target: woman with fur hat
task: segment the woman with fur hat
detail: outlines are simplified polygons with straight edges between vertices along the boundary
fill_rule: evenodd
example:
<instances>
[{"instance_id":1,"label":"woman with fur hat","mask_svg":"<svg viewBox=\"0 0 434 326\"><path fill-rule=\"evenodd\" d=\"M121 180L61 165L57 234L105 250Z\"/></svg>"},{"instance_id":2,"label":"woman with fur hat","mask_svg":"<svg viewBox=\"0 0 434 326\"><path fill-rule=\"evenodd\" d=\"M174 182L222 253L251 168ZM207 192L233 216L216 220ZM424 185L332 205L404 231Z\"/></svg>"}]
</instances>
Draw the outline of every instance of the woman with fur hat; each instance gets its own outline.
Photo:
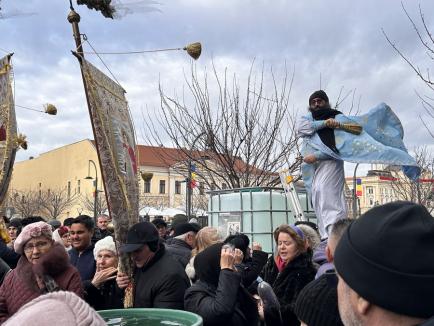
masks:
<instances>
[{"instance_id":1,"label":"woman with fur hat","mask_svg":"<svg viewBox=\"0 0 434 326\"><path fill-rule=\"evenodd\" d=\"M80 277L78 271L70 264L68 256L62 245L55 243L52 238L52 229L50 225L44 222L37 222L25 226L20 234L15 241L14 246L15 252L21 255L16 268L7 274L0 289L0 323L2 323L17 311L25 304L44 293L56 291L60 289L73 292L82 297L82 287Z\"/></svg>"},{"instance_id":2,"label":"woman with fur hat","mask_svg":"<svg viewBox=\"0 0 434 326\"><path fill-rule=\"evenodd\" d=\"M280 303L283 325L301 325L293 311L297 297L301 290L310 282L315 278L316 271L312 264L311 257L307 252L306 240L304 234L300 228L296 226L282 225L274 231L274 236L277 248L277 255L270 257L261 274L262 279L271 285Z\"/></svg>"},{"instance_id":3,"label":"woman with fur hat","mask_svg":"<svg viewBox=\"0 0 434 326\"><path fill-rule=\"evenodd\" d=\"M123 291L116 286L116 281L118 261L118 257L116 247L112 237L108 236L96 242L94 249L94 255L96 262L96 272L92 280L84 281L85 299L93 308L97 310L118 309L123 308L122 297L123 299Z\"/></svg>"}]
</instances>

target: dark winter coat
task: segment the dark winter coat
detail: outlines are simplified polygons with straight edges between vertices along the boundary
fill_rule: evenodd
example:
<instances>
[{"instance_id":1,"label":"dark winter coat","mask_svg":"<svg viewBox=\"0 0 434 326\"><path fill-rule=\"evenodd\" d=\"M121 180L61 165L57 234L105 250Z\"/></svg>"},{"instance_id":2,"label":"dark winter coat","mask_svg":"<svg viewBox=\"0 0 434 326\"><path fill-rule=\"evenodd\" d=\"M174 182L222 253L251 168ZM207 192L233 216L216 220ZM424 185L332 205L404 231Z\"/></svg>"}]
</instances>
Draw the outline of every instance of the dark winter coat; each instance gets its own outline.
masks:
<instances>
[{"instance_id":1,"label":"dark winter coat","mask_svg":"<svg viewBox=\"0 0 434 326\"><path fill-rule=\"evenodd\" d=\"M185 310L198 314L203 318L204 326L222 325L227 326L246 326L257 325L258 321L258 315L256 303L250 295L241 285L241 277L240 273L225 269L220 272L218 286L199 280L190 288L186 292L184 300L184 306Z\"/></svg>"},{"instance_id":2,"label":"dark winter coat","mask_svg":"<svg viewBox=\"0 0 434 326\"><path fill-rule=\"evenodd\" d=\"M0 257L0 287L5 277L10 270L11 270L8 264L6 264Z\"/></svg>"},{"instance_id":3,"label":"dark winter coat","mask_svg":"<svg viewBox=\"0 0 434 326\"><path fill-rule=\"evenodd\" d=\"M160 244L160 248L157 251L154 256L146 265L141 268L135 268L134 275L134 282L135 286L134 297L134 308L156 308L183 309L183 302L184 294L190 283L185 271L182 267L170 254L166 252L164 245Z\"/></svg>"},{"instance_id":4,"label":"dark winter coat","mask_svg":"<svg viewBox=\"0 0 434 326\"><path fill-rule=\"evenodd\" d=\"M50 250L40 258L38 263L34 265L30 263L24 255L19 260L16 268L7 274L0 289L0 324L2 323L17 311L25 304L37 297L47 292L47 288L41 289L38 286L35 274L41 277L48 276L54 280L60 289L73 292L82 297L83 295L83 289L78 271L69 262L68 256L62 244L54 244Z\"/></svg>"},{"instance_id":5,"label":"dark winter coat","mask_svg":"<svg viewBox=\"0 0 434 326\"><path fill-rule=\"evenodd\" d=\"M285 267L280 274L278 270L273 256L270 257L261 274L262 279L271 285L280 303L283 322L283 325L291 326L294 325L301 325L294 313L295 303L298 295L305 285L306 285L314 279L316 272L315 268L313 267L309 254L303 253L299 255Z\"/></svg>"},{"instance_id":6,"label":"dark winter coat","mask_svg":"<svg viewBox=\"0 0 434 326\"><path fill-rule=\"evenodd\" d=\"M123 308L123 296L124 292L117 286L115 278L105 282L97 289L90 281L86 281L83 283L84 287L84 298L86 302L90 305L96 310L121 309Z\"/></svg>"},{"instance_id":7,"label":"dark winter coat","mask_svg":"<svg viewBox=\"0 0 434 326\"><path fill-rule=\"evenodd\" d=\"M244 261L240 264L236 266L237 270L241 273L242 279L242 283L247 289L255 281L256 281L264 266L267 263L268 255L267 253L259 250L254 250L252 253L252 257Z\"/></svg>"},{"instance_id":8,"label":"dark winter coat","mask_svg":"<svg viewBox=\"0 0 434 326\"><path fill-rule=\"evenodd\" d=\"M174 259L180 263L184 269L187 265L191 257L191 253L192 249L190 245L181 239L173 238L170 243L165 245L168 252L172 255Z\"/></svg>"},{"instance_id":9,"label":"dark winter coat","mask_svg":"<svg viewBox=\"0 0 434 326\"><path fill-rule=\"evenodd\" d=\"M1 239L0 240L0 258L4 260L3 261L7 263L11 269L15 268L19 259L22 255L17 254L13 249L9 248L5 242Z\"/></svg>"},{"instance_id":10,"label":"dark winter coat","mask_svg":"<svg viewBox=\"0 0 434 326\"><path fill-rule=\"evenodd\" d=\"M92 244L80 254L75 248L71 248L68 252L70 259L72 265L78 269L81 278L83 282L88 280L92 280L94 275L96 271L96 263L93 252L94 245Z\"/></svg>"}]
</instances>

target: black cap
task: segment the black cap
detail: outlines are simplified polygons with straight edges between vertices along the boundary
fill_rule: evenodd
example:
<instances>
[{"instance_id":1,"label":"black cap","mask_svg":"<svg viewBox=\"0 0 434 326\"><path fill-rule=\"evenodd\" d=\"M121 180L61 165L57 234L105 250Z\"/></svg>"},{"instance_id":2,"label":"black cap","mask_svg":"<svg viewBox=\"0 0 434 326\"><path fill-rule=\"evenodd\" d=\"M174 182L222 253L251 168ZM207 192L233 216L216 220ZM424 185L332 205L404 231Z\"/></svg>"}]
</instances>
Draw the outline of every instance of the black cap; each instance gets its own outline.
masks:
<instances>
[{"instance_id":1,"label":"black cap","mask_svg":"<svg viewBox=\"0 0 434 326\"><path fill-rule=\"evenodd\" d=\"M187 233L192 231L193 232L197 233L200 229L200 226L196 223L181 223L176 226L174 230L174 237Z\"/></svg>"},{"instance_id":2,"label":"black cap","mask_svg":"<svg viewBox=\"0 0 434 326\"><path fill-rule=\"evenodd\" d=\"M311 94L309 98L309 106L313 99L318 98L322 99L326 102L328 103L329 101L329 99L326 93L322 90L318 90Z\"/></svg>"},{"instance_id":3,"label":"black cap","mask_svg":"<svg viewBox=\"0 0 434 326\"><path fill-rule=\"evenodd\" d=\"M152 223L148 222L142 222L135 224L128 230L126 243L120 246L120 253L129 253L141 248L145 244L149 242L157 241L159 239L159 235L157 229Z\"/></svg>"},{"instance_id":4,"label":"black cap","mask_svg":"<svg viewBox=\"0 0 434 326\"><path fill-rule=\"evenodd\" d=\"M167 227L167 223L161 218L156 218L150 222L155 225L158 228L163 227Z\"/></svg>"},{"instance_id":5,"label":"black cap","mask_svg":"<svg viewBox=\"0 0 434 326\"><path fill-rule=\"evenodd\" d=\"M408 202L399 201L372 208L348 227L339 242L335 251L334 263L338 273L349 287L368 301L386 310L402 315L421 318L428 318L434 315L434 219L424 206Z\"/></svg>"}]
</instances>

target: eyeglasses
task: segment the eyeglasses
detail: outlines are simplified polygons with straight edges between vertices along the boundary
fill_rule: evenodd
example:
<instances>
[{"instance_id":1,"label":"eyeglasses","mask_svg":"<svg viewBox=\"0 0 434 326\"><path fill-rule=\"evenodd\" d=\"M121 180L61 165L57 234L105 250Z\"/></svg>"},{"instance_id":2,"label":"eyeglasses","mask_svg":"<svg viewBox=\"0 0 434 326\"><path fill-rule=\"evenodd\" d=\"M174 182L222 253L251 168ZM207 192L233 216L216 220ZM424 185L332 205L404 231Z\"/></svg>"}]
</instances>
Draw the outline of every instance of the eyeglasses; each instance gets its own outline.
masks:
<instances>
[{"instance_id":1,"label":"eyeglasses","mask_svg":"<svg viewBox=\"0 0 434 326\"><path fill-rule=\"evenodd\" d=\"M32 253L34 250L36 248L41 251L48 248L50 246L50 242L36 242L38 243L26 245L24 248L24 252L28 253Z\"/></svg>"},{"instance_id":2,"label":"eyeglasses","mask_svg":"<svg viewBox=\"0 0 434 326\"><path fill-rule=\"evenodd\" d=\"M312 100L311 99L311 103L312 105L316 104L320 104L324 102L325 102L325 100L320 98L316 98Z\"/></svg>"}]
</instances>

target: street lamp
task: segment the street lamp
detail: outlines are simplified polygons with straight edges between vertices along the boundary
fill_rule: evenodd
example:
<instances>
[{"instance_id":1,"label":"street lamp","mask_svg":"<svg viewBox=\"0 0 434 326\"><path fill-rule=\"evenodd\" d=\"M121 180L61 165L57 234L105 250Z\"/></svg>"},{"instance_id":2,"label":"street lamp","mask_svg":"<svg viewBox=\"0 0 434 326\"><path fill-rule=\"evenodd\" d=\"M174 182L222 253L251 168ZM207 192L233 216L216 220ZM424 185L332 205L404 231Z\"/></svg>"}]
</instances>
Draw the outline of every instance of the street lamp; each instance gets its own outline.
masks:
<instances>
[{"instance_id":1,"label":"street lamp","mask_svg":"<svg viewBox=\"0 0 434 326\"><path fill-rule=\"evenodd\" d=\"M87 180L94 180L93 182L94 188L94 220L96 226L97 220L97 215L98 195L98 177L97 168L95 163L93 160L89 160L88 163L88 176L84 178ZM95 170L95 179L94 178L90 176L90 166L91 162Z\"/></svg>"},{"instance_id":2,"label":"street lamp","mask_svg":"<svg viewBox=\"0 0 434 326\"><path fill-rule=\"evenodd\" d=\"M353 200L352 204L353 214L353 218L356 218L357 214L357 201L358 199L356 190L357 184L357 176L356 178L357 173L357 169L359 165L359 163L357 163L354 169L353 180Z\"/></svg>"},{"instance_id":3,"label":"street lamp","mask_svg":"<svg viewBox=\"0 0 434 326\"><path fill-rule=\"evenodd\" d=\"M196 165L193 163L191 157L188 161L188 169L187 173L188 173L186 180L186 212L187 216L190 220L191 217L192 207L192 202L193 186L192 188L193 173L196 173ZM195 137L190 148L190 155L192 155L196 143L202 136L206 134L206 132L201 132L200 134Z\"/></svg>"}]
</instances>

